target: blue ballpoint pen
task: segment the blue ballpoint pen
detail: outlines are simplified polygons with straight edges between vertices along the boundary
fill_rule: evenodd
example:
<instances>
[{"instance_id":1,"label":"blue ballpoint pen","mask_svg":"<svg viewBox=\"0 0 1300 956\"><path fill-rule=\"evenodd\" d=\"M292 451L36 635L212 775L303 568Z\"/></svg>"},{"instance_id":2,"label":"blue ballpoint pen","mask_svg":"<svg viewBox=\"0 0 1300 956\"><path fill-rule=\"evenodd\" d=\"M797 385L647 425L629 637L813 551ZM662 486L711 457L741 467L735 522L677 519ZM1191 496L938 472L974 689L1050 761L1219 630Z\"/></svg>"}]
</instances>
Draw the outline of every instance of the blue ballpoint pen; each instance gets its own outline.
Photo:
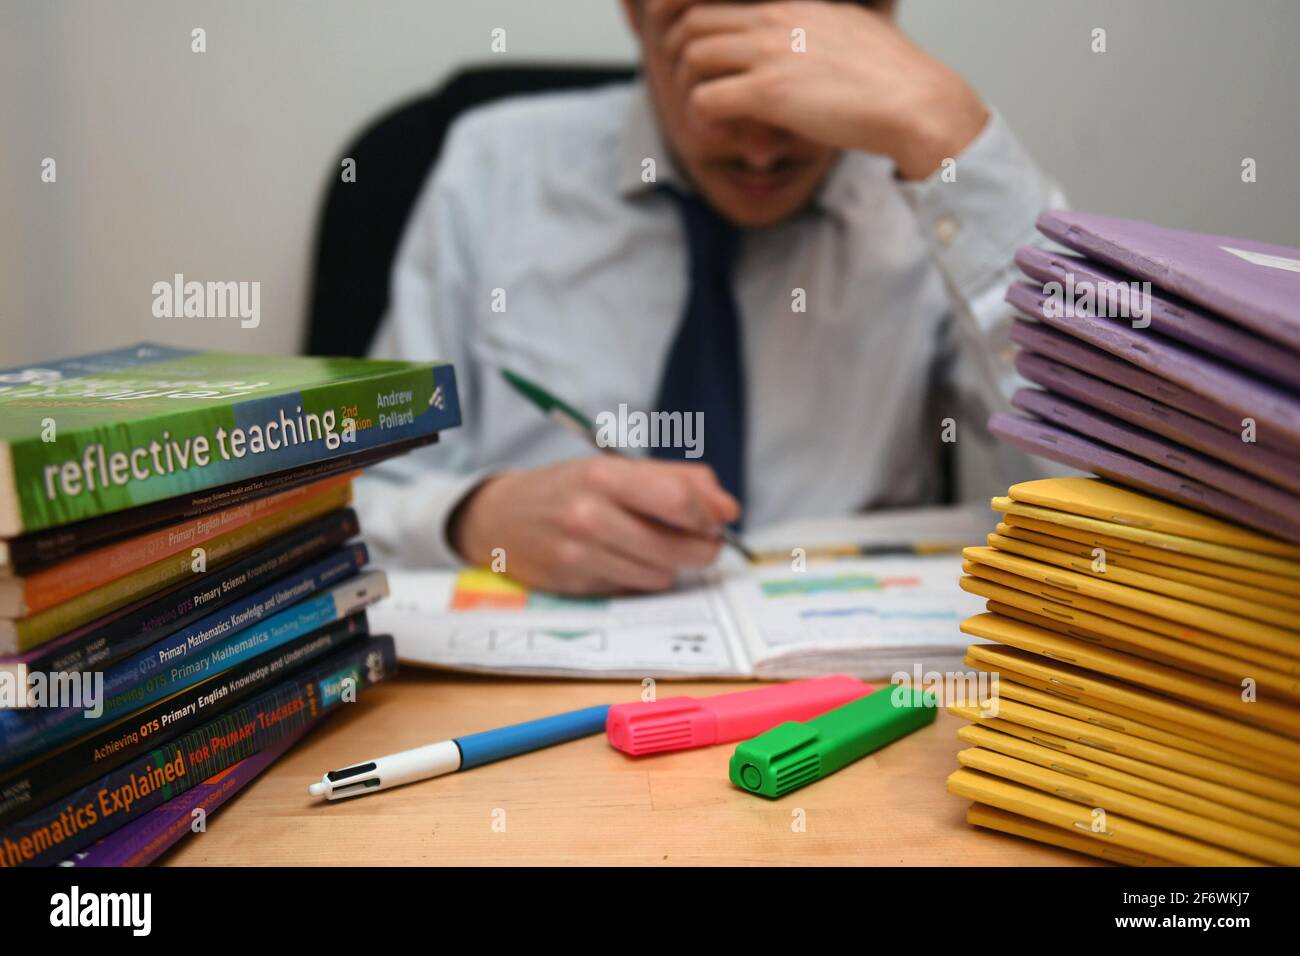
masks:
<instances>
[{"instance_id":1,"label":"blue ballpoint pen","mask_svg":"<svg viewBox=\"0 0 1300 956\"><path fill-rule=\"evenodd\" d=\"M472 768L501 759L604 732L609 705L600 705L452 739L381 757L339 770L327 772L320 781L309 785L309 794L334 800L371 793L412 782Z\"/></svg>"}]
</instances>

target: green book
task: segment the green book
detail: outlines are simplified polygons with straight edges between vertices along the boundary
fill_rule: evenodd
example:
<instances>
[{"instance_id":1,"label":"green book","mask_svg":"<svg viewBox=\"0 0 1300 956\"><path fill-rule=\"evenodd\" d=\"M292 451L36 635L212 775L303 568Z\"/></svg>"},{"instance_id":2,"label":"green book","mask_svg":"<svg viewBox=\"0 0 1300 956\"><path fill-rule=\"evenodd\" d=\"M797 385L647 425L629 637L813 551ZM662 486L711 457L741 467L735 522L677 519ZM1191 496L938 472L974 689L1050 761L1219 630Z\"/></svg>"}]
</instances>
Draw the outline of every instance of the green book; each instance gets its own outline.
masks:
<instances>
[{"instance_id":1,"label":"green book","mask_svg":"<svg viewBox=\"0 0 1300 956\"><path fill-rule=\"evenodd\" d=\"M0 371L0 537L9 538L407 440L426 437L460 424L460 407L451 364L340 358L286 357L203 352L142 343L126 349Z\"/></svg>"}]
</instances>

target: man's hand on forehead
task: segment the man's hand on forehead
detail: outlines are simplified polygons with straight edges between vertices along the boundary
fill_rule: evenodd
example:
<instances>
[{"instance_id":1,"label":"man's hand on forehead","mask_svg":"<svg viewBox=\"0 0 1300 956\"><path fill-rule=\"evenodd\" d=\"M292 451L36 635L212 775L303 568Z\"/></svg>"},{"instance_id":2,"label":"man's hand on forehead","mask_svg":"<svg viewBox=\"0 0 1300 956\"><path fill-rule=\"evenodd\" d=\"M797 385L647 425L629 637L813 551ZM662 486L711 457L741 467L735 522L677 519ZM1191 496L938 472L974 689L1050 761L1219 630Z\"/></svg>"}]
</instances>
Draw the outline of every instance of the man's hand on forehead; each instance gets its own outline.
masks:
<instances>
[{"instance_id":1,"label":"man's hand on forehead","mask_svg":"<svg viewBox=\"0 0 1300 956\"><path fill-rule=\"evenodd\" d=\"M917 47L884 15L862 4L824 0L793 0L789 2L699 2L695 0L646 0L646 14L653 19L654 49L646 51L667 63L675 88L697 120L707 126L747 120L781 129L819 144L891 156L906 178L923 178L975 138L987 119L987 111L958 75Z\"/></svg>"}]
</instances>

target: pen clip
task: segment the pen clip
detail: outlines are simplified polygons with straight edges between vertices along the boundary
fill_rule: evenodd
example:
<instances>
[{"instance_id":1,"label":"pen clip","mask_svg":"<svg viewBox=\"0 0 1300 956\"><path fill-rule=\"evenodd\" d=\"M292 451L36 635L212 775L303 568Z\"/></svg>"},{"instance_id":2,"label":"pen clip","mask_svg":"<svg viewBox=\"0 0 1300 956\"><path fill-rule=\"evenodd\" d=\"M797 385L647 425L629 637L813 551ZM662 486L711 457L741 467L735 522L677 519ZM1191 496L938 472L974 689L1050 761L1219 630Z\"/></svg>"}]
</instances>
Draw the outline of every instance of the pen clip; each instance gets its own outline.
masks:
<instances>
[{"instance_id":1,"label":"pen clip","mask_svg":"<svg viewBox=\"0 0 1300 956\"><path fill-rule=\"evenodd\" d=\"M327 779L332 783L334 783L369 772L375 771L377 767L376 763L372 761L366 763L334 771L329 771L326 775Z\"/></svg>"}]
</instances>

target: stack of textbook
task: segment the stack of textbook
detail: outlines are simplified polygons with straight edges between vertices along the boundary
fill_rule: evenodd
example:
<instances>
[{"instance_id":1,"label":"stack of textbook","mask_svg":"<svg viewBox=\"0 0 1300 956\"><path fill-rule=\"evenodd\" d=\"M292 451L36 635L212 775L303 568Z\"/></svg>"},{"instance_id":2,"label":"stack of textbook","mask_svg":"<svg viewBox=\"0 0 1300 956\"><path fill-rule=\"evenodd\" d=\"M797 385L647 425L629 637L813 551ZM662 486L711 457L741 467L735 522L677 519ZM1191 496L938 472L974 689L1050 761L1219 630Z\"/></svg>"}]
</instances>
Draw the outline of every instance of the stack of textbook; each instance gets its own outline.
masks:
<instances>
[{"instance_id":1,"label":"stack of textbook","mask_svg":"<svg viewBox=\"0 0 1300 956\"><path fill-rule=\"evenodd\" d=\"M213 354L146 345L0 373L0 865L147 863L188 831L195 808L214 809L340 705L354 700L396 668L391 637L369 636L365 608L388 593L384 573L371 570L351 503L351 481L364 466L430 442L460 421L454 377L449 365Z\"/></svg>"},{"instance_id":2,"label":"stack of textbook","mask_svg":"<svg viewBox=\"0 0 1300 956\"><path fill-rule=\"evenodd\" d=\"M1053 210L1039 219L1044 232L1087 257L1023 249L1017 260L1035 282L1014 284L1007 299L1036 321L1017 324L1018 368L1043 389L1022 391L1014 403L1029 417L995 416L993 430L1017 446L1101 476L1026 481L992 503L1001 520L983 547L967 548L961 588L987 601L987 611L963 622L963 632L986 641L968 648L966 663L987 677L973 698L953 703L949 710L970 721L948 790L972 801L968 822L1119 862L1141 865L1300 865L1300 496L1300 251Z\"/></svg>"}]
</instances>

